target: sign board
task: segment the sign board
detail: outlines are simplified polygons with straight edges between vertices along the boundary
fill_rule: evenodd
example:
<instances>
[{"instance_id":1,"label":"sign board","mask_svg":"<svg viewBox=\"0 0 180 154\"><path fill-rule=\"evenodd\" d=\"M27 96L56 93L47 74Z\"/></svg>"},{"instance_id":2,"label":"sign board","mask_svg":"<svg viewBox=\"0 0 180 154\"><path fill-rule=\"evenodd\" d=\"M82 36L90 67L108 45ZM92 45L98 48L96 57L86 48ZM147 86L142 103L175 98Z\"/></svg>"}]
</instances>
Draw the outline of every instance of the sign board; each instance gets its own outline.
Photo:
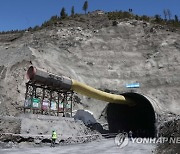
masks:
<instances>
[{"instance_id":1,"label":"sign board","mask_svg":"<svg viewBox=\"0 0 180 154\"><path fill-rule=\"evenodd\" d=\"M140 86L140 84L138 83L132 83L130 84L126 84L126 88L139 88Z\"/></svg>"},{"instance_id":2,"label":"sign board","mask_svg":"<svg viewBox=\"0 0 180 154\"><path fill-rule=\"evenodd\" d=\"M60 102L59 105L59 109L62 109L63 107L63 102Z\"/></svg>"},{"instance_id":3,"label":"sign board","mask_svg":"<svg viewBox=\"0 0 180 154\"><path fill-rule=\"evenodd\" d=\"M69 108L67 109L71 108L71 105L70 104L66 104L66 108Z\"/></svg>"},{"instance_id":4,"label":"sign board","mask_svg":"<svg viewBox=\"0 0 180 154\"><path fill-rule=\"evenodd\" d=\"M48 99L44 99L42 103L42 109L44 110L48 110L49 108L50 101Z\"/></svg>"},{"instance_id":5,"label":"sign board","mask_svg":"<svg viewBox=\"0 0 180 154\"><path fill-rule=\"evenodd\" d=\"M63 102L59 102L59 112L62 112L63 110Z\"/></svg>"},{"instance_id":6,"label":"sign board","mask_svg":"<svg viewBox=\"0 0 180 154\"><path fill-rule=\"evenodd\" d=\"M57 110L57 106L56 102L51 101L51 110Z\"/></svg>"},{"instance_id":7,"label":"sign board","mask_svg":"<svg viewBox=\"0 0 180 154\"><path fill-rule=\"evenodd\" d=\"M27 98L24 102L24 107L27 108L31 108L31 98Z\"/></svg>"},{"instance_id":8,"label":"sign board","mask_svg":"<svg viewBox=\"0 0 180 154\"><path fill-rule=\"evenodd\" d=\"M32 104L33 108L39 108L40 100L39 98L33 98L32 100Z\"/></svg>"}]
</instances>

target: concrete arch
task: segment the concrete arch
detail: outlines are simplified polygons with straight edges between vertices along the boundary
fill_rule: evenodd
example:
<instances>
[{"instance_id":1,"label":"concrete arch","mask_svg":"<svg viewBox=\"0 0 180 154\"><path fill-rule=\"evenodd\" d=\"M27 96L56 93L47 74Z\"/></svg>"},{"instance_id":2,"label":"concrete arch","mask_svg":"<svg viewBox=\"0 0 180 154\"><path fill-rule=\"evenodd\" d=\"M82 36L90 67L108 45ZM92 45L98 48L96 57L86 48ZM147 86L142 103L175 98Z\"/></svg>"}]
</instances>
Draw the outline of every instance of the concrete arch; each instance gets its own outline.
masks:
<instances>
[{"instance_id":1,"label":"concrete arch","mask_svg":"<svg viewBox=\"0 0 180 154\"><path fill-rule=\"evenodd\" d=\"M154 109L155 104L148 99L143 95L137 93L131 92L127 92L122 94L120 94L134 101L137 104L134 106L129 106L121 104L111 104L113 103L108 104L106 112L107 114L107 119L109 127L109 131L112 132L124 131L128 132L131 130L136 137L154 137L156 134L156 112Z\"/></svg>"},{"instance_id":2,"label":"concrete arch","mask_svg":"<svg viewBox=\"0 0 180 154\"><path fill-rule=\"evenodd\" d=\"M163 114L168 112L166 108L164 106L163 107L161 103L158 103L158 101L156 99L149 95L147 95L143 93L137 93L139 94L146 98L147 99L148 99L152 106L156 114Z\"/></svg>"}]
</instances>

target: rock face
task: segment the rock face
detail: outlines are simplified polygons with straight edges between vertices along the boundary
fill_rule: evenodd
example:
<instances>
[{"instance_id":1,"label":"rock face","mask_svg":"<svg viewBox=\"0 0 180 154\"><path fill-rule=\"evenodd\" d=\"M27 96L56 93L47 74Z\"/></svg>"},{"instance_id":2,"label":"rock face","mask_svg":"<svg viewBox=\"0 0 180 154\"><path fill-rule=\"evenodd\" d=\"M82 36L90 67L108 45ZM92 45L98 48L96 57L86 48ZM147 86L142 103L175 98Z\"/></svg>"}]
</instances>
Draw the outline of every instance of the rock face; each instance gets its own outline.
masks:
<instances>
[{"instance_id":1,"label":"rock face","mask_svg":"<svg viewBox=\"0 0 180 154\"><path fill-rule=\"evenodd\" d=\"M23 106L25 90L25 84L27 81L25 74L29 66L33 65L55 74L62 74L99 89L107 89L121 93L131 91L124 85L131 83L140 83L140 88L134 90L134 92L140 93L154 102L158 112L167 111L167 112L180 113L179 101L180 97L180 33L171 32L156 28L152 30L153 25L139 21L131 20L129 21L122 21L116 26L111 26L97 29L93 28L88 29L82 26L78 26L52 27L33 32L26 32L21 36L13 40L9 39L5 41L0 42L0 115L16 115L20 113L19 107ZM107 104L103 102L88 98L79 95L82 103L87 105L76 104L74 108L79 109L85 108L93 112L97 119Z\"/></svg>"}]
</instances>

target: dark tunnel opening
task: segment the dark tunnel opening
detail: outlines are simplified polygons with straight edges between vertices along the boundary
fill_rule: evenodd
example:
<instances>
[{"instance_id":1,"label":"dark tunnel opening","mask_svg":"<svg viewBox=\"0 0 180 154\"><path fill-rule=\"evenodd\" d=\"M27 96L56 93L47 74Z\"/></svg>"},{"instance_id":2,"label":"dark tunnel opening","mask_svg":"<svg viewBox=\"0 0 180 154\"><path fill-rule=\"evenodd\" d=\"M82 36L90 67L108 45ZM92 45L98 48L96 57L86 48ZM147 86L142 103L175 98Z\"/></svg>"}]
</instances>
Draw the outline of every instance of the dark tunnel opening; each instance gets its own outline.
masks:
<instances>
[{"instance_id":1,"label":"dark tunnel opening","mask_svg":"<svg viewBox=\"0 0 180 154\"><path fill-rule=\"evenodd\" d=\"M110 133L127 132L132 131L133 133L133 137L155 137L156 130L155 123L155 113L153 108L149 100L143 96L139 94L135 93L126 93L122 94L122 95L129 98L135 102L137 104L134 106L130 106L119 104L111 104L113 103L108 104L107 109L107 119Z\"/></svg>"}]
</instances>

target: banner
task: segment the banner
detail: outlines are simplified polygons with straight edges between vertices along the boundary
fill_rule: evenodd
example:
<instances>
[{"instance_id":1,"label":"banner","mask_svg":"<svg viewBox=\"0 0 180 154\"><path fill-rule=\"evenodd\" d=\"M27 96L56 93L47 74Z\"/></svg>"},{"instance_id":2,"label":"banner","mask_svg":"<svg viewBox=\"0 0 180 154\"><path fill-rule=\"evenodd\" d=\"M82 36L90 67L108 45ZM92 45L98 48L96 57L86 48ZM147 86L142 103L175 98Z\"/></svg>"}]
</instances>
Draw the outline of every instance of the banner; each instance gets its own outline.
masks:
<instances>
[{"instance_id":1,"label":"banner","mask_svg":"<svg viewBox=\"0 0 180 154\"><path fill-rule=\"evenodd\" d=\"M50 105L50 101L48 99L44 99L42 103L42 109L44 110L48 110Z\"/></svg>"},{"instance_id":2,"label":"banner","mask_svg":"<svg viewBox=\"0 0 180 154\"><path fill-rule=\"evenodd\" d=\"M38 98L33 98L32 100L32 104L33 108L39 108L40 107L39 103L40 105L40 99Z\"/></svg>"},{"instance_id":3,"label":"banner","mask_svg":"<svg viewBox=\"0 0 180 154\"><path fill-rule=\"evenodd\" d=\"M57 103L53 101L51 103L51 110L57 110Z\"/></svg>"},{"instance_id":4,"label":"banner","mask_svg":"<svg viewBox=\"0 0 180 154\"><path fill-rule=\"evenodd\" d=\"M24 107L27 108L31 108L31 98L27 98L24 102Z\"/></svg>"}]
</instances>

